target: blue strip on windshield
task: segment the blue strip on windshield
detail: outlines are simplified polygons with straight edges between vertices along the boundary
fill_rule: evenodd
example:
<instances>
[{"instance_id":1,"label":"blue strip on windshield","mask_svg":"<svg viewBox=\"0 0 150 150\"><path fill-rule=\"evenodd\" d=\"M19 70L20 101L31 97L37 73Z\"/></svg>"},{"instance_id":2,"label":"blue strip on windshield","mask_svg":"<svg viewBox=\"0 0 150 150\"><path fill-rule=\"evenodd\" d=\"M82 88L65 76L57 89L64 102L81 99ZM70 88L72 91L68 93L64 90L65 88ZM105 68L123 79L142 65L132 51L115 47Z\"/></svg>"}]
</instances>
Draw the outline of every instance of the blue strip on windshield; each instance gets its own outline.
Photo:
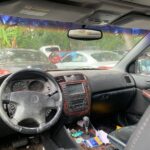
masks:
<instances>
[{"instance_id":1,"label":"blue strip on windshield","mask_svg":"<svg viewBox=\"0 0 150 150\"><path fill-rule=\"evenodd\" d=\"M68 22L51 21L45 20L31 19L16 17L4 15L0 15L0 23L4 25L15 25L28 26L41 27L45 27L60 28L69 30L70 29L78 28L82 28L82 25L77 24ZM96 29L97 30L101 30L105 32L109 32L118 34L122 33L137 34L135 35L145 34L149 32L149 31L146 30L133 28L134 29L129 29L113 26L105 25L107 26L97 26L93 25L95 26L86 26L86 28Z\"/></svg>"}]
</instances>

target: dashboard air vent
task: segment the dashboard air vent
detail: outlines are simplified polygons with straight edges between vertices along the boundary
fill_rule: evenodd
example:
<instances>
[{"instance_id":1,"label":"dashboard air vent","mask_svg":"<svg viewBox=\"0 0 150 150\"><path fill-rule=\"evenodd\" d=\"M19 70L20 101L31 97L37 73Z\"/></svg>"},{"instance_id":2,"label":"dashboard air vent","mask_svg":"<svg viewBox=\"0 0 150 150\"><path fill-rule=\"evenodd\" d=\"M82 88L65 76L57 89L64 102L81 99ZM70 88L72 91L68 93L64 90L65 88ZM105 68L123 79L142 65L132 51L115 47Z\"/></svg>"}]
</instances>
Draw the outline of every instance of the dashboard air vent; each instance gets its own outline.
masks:
<instances>
[{"instance_id":1,"label":"dashboard air vent","mask_svg":"<svg viewBox=\"0 0 150 150\"><path fill-rule=\"evenodd\" d=\"M65 80L64 76L59 76L55 78L58 83L65 82Z\"/></svg>"},{"instance_id":2,"label":"dashboard air vent","mask_svg":"<svg viewBox=\"0 0 150 150\"><path fill-rule=\"evenodd\" d=\"M85 79L83 75L81 74L76 74L76 79L79 80L84 80Z\"/></svg>"}]
</instances>

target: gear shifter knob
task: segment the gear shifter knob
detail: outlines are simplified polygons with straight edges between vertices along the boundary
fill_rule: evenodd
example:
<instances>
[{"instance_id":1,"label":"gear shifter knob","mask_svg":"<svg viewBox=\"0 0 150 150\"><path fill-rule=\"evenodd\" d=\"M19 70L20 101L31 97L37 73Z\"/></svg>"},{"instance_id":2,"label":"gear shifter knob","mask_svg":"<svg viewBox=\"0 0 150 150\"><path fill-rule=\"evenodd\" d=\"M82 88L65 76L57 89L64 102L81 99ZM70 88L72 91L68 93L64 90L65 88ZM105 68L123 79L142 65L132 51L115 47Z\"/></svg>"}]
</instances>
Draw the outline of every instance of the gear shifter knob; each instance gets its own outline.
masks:
<instances>
[{"instance_id":1,"label":"gear shifter knob","mask_svg":"<svg viewBox=\"0 0 150 150\"><path fill-rule=\"evenodd\" d=\"M85 116L83 118L84 125L87 127L89 127L89 124L90 120L89 122L89 117Z\"/></svg>"},{"instance_id":2,"label":"gear shifter knob","mask_svg":"<svg viewBox=\"0 0 150 150\"><path fill-rule=\"evenodd\" d=\"M90 121L89 117L85 116L83 117L83 121L85 129L86 135L88 133L88 129L90 122Z\"/></svg>"}]
</instances>

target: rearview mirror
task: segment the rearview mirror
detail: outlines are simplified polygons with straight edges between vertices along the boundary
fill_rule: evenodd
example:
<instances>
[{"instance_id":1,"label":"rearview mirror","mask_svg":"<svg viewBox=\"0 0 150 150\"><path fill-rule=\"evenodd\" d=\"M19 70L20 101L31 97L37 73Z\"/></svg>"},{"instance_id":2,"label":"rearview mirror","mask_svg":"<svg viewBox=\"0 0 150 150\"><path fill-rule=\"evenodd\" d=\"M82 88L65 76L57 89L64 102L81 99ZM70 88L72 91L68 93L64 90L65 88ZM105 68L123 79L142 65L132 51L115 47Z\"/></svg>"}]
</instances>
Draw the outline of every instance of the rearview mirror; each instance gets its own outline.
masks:
<instances>
[{"instance_id":1,"label":"rearview mirror","mask_svg":"<svg viewBox=\"0 0 150 150\"><path fill-rule=\"evenodd\" d=\"M72 29L74 30L69 30L68 33L68 37L73 39L82 40L97 40L102 38L102 32L100 31L89 29Z\"/></svg>"}]
</instances>

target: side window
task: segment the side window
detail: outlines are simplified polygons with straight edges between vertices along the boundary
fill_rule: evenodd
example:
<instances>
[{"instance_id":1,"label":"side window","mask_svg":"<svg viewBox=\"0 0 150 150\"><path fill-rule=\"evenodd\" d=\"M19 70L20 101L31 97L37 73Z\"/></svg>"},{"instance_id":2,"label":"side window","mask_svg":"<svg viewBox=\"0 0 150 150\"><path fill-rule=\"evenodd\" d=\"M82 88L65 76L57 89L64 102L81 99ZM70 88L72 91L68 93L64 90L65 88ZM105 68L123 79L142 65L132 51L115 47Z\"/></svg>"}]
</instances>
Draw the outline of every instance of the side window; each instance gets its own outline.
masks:
<instances>
[{"instance_id":1,"label":"side window","mask_svg":"<svg viewBox=\"0 0 150 150\"><path fill-rule=\"evenodd\" d=\"M78 54L74 57L73 62L86 62L87 61L85 57L86 56L80 55L82 54Z\"/></svg>"},{"instance_id":2,"label":"side window","mask_svg":"<svg viewBox=\"0 0 150 150\"><path fill-rule=\"evenodd\" d=\"M120 58L119 54L111 52L102 52L100 53L95 53L91 55L94 59L97 59L95 60L99 62L103 62L106 61L104 62L109 61L118 61Z\"/></svg>"},{"instance_id":3,"label":"side window","mask_svg":"<svg viewBox=\"0 0 150 150\"><path fill-rule=\"evenodd\" d=\"M65 57L62 61L63 62L86 62L87 60L85 56L77 53L73 53Z\"/></svg>"},{"instance_id":4,"label":"side window","mask_svg":"<svg viewBox=\"0 0 150 150\"><path fill-rule=\"evenodd\" d=\"M137 60L136 63L136 73L138 74L145 75L149 75L150 77L150 47L148 48L147 49Z\"/></svg>"},{"instance_id":5,"label":"side window","mask_svg":"<svg viewBox=\"0 0 150 150\"><path fill-rule=\"evenodd\" d=\"M61 62L72 62L72 57L73 56L69 55L65 57Z\"/></svg>"},{"instance_id":6,"label":"side window","mask_svg":"<svg viewBox=\"0 0 150 150\"><path fill-rule=\"evenodd\" d=\"M46 48L47 53L48 52L52 52L59 51L59 48L57 47L53 47L49 48Z\"/></svg>"}]
</instances>

